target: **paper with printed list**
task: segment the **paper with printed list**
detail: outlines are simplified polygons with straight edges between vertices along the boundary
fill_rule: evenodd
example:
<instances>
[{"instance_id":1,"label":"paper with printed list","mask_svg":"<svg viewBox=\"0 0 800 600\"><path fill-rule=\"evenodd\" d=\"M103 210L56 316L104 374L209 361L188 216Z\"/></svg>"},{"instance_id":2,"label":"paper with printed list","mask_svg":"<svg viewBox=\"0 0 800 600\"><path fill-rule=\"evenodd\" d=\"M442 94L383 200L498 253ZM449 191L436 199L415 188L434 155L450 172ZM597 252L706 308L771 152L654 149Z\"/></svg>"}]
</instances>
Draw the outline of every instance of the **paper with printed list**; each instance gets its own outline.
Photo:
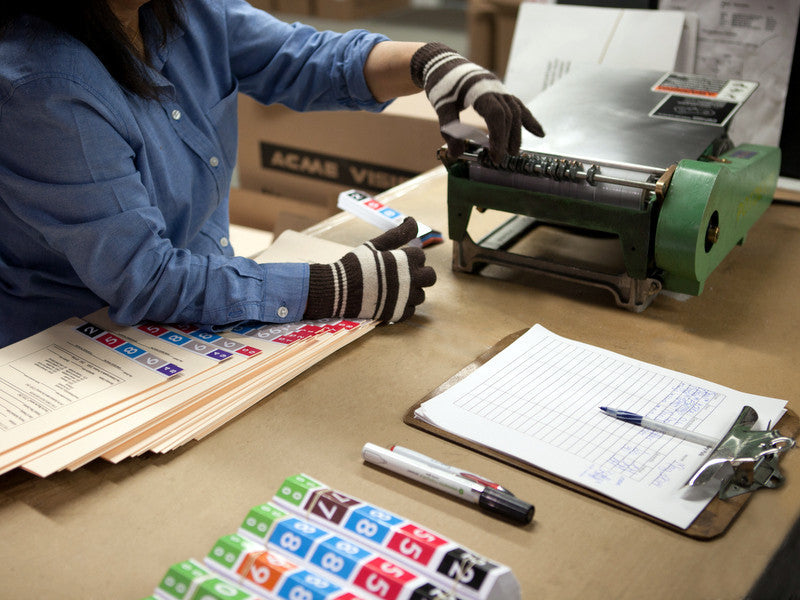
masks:
<instances>
[{"instance_id":1,"label":"paper with printed list","mask_svg":"<svg viewBox=\"0 0 800 600\"><path fill-rule=\"evenodd\" d=\"M753 407L759 414L758 429L774 423L785 413L785 401L748 394L556 335L537 324L517 340L464 379L418 407L415 416L443 430L514 457L681 528L688 528L714 495L687 494L685 484L709 454L712 449L614 419L598 409L601 405L629 411L719 438L725 434L745 404Z\"/></svg>"}]
</instances>

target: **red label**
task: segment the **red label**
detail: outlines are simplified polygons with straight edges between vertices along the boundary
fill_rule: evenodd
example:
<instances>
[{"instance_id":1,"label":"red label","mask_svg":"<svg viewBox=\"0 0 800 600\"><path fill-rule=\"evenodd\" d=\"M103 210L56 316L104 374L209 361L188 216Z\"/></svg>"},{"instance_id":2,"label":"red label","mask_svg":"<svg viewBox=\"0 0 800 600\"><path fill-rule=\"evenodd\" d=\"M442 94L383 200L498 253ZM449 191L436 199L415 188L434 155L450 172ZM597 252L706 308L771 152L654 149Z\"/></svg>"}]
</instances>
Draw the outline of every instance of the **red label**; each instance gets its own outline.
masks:
<instances>
[{"instance_id":1,"label":"red label","mask_svg":"<svg viewBox=\"0 0 800 600\"><path fill-rule=\"evenodd\" d=\"M262 352L261 350L250 346L245 346L235 351L238 353L247 356L254 356Z\"/></svg>"},{"instance_id":2,"label":"red label","mask_svg":"<svg viewBox=\"0 0 800 600\"><path fill-rule=\"evenodd\" d=\"M437 548L448 543L446 540L441 538L414 524L407 524L395 532L390 539L387 545L389 548L410 559L422 565L427 565L433 556Z\"/></svg>"},{"instance_id":3,"label":"red label","mask_svg":"<svg viewBox=\"0 0 800 600\"><path fill-rule=\"evenodd\" d=\"M382 599L393 600L400 596L406 584L416 579L415 575L393 563L377 556L365 565L358 573L354 581L355 585Z\"/></svg>"},{"instance_id":4,"label":"red label","mask_svg":"<svg viewBox=\"0 0 800 600\"><path fill-rule=\"evenodd\" d=\"M113 348L117 347L125 343L125 341L114 335L110 333L105 333L98 337L97 340L107 346Z\"/></svg>"},{"instance_id":5,"label":"red label","mask_svg":"<svg viewBox=\"0 0 800 600\"><path fill-rule=\"evenodd\" d=\"M154 324L145 324L140 326L137 328L151 335L156 337L168 332L168 329Z\"/></svg>"}]
</instances>

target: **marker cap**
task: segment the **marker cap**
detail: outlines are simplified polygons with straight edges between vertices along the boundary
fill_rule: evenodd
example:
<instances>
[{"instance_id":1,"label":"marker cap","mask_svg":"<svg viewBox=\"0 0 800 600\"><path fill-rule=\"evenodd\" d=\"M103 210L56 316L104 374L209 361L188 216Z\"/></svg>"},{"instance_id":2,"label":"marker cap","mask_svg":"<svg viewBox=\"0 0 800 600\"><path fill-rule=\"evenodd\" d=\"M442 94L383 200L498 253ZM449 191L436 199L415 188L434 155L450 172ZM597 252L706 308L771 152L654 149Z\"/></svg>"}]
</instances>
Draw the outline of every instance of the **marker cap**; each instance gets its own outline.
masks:
<instances>
[{"instance_id":1,"label":"marker cap","mask_svg":"<svg viewBox=\"0 0 800 600\"><path fill-rule=\"evenodd\" d=\"M531 522L534 514L534 507L533 505L507 493L486 486L480 495L478 504L484 509L495 514L502 516L512 521L526 524Z\"/></svg>"}]
</instances>

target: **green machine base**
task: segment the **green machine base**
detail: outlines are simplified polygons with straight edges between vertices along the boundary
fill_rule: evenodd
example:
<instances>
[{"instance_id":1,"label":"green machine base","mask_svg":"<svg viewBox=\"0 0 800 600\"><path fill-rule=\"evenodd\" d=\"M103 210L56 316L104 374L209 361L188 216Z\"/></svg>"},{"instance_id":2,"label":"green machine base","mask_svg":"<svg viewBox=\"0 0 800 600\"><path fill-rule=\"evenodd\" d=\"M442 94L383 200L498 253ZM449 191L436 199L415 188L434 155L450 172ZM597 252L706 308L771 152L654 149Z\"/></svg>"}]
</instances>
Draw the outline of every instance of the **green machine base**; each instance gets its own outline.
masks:
<instances>
[{"instance_id":1,"label":"green machine base","mask_svg":"<svg viewBox=\"0 0 800 600\"><path fill-rule=\"evenodd\" d=\"M707 278L735 246L743 243L749 230L771 203L780 167L780 151L777 147L743 144L714 157L709 154L698 160L685 159L665 170L634 181L616 176L603 176L602 168L578 159L526 154L509 158L501 165L483 163L479 152L452 160L440 155L448 171L448 213L449 237L454 241L453 270L473 273L490 264L524 269L610 290L618 306L637 312L645 309L659 292L666 289L680 294L699 295ZM618 240L624 268L612 273L554 260L550 257L525 255L509 250L519 239L543 225L611 237ZM470 237L468 229L473 209L501 211L510 215L508 221L477 242ZM614 202L613 195L625 187L635 187L634 201ZM580 198L571 192L578 186L595 188L605 195Z\"/></svg>"}]
</instances>

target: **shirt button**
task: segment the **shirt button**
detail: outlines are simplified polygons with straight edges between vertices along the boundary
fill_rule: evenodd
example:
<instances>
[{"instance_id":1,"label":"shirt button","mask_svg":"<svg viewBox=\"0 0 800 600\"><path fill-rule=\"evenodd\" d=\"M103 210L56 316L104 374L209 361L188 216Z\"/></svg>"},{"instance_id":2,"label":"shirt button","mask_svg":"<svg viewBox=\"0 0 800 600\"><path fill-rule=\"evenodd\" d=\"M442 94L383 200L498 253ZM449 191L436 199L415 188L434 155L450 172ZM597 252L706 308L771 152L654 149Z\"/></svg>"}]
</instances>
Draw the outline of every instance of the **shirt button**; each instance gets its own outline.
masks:
<instances>
[{"instance_id":1,"label":"shirt button","mask_svg":"<svg viewBox=\"0 0 800 600\"><path fill-rule=\"evenodd\" d=\"M182 115L180 110L174 109L171 113L173 120L180 120L180 119Z\"/></svg>"},{"instance_id":2,"label":"shirt button","mask_svg":"<svg viewBox=\"0 0 800 600\"><path fill-rule=\"evenodd\" d=\"M213 167L217 167L219 164L219 160L216 156L212 156L209 160L209 164Z\"/></svg>"},{"instance_id":3,"label":"shirt button","mask_svg":"<svg viewBox=\"0 0 800 600\"><path fill-rule=\"evenodd\" d=\"M229 245L229 241L227 237L221 237L219 241L220 246L225 247L226 247Z\"/></svg>"},{"instance_id":4,"label":"shirt button","mask_svg":"<svg viewBox=\"0 0 800 600\"><path fill-rule=\"evenodd\" d=\"M278 308L277 313L278 317L283 318L285 318L288 314L289 312L287 308L288 307L282 306Z\"/></svg>"}]
</instances>

